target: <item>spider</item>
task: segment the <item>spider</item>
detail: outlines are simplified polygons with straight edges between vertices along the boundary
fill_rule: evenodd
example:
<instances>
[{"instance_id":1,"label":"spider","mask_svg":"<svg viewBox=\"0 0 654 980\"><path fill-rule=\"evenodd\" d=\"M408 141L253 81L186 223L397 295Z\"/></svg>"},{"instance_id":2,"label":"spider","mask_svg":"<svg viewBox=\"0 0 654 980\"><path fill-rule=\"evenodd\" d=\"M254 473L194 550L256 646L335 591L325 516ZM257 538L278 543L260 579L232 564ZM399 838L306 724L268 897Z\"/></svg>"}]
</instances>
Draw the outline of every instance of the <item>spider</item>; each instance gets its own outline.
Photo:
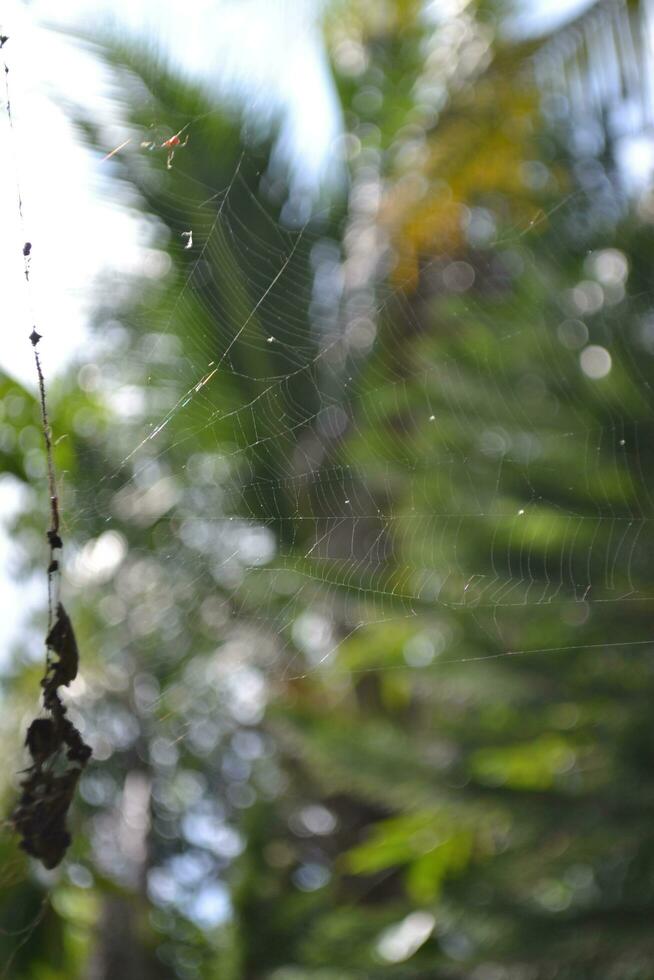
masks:
<instances>
[{"instance_id":1,"label":"spider","mask_svg":"<svg viewBox=\"0 0 654 980\"><path fill-rule=\"evenodd\" d=\"M190 136L187 134L183 142L180 137L186 128L185 126L184 128L161 144L161 149L168 149L167 164L167 169L171 169L176 149L187 145Z\"/></svg>"},{"instance_id":2,"label":"spider","mask_svg":"<svg viewBox=\"0 0 654 980\"><path fill-rule=\"evenodd\" d=\"M172 169L172 165L176 149L187 146L189 138L188 133L182 142L181 137L190 124L188 122L181 130L160 144L158 144L154 141L145 141L141 143L141 147L149 150L153 150L159 148L168 150L167 163L167 169ZM117 151L112 151L111 155Z\"/></svg>"}]
</instances>

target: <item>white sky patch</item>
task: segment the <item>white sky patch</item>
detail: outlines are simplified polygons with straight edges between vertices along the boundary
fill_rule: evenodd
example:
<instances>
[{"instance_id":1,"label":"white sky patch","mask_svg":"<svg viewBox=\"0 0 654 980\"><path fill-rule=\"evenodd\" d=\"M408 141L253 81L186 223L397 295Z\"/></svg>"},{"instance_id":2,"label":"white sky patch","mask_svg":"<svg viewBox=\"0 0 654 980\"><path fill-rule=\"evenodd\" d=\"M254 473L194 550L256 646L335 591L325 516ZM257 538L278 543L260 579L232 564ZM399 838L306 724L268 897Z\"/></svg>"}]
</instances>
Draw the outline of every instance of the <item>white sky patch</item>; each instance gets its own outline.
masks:
<instances>
[{"instance_id":1,"label":"white sky patch","mask_svg":"<svg viewBox=\"0 0 654 980\"><path fill-rule=\"evenodd\" d=\"M616 154L627 183L628 190L632 193L641 189L650 183L654 174L654 141L650 135L643 133L626 136L617 143Z\"/></svg>"},{"instance_id":2,"label":"white sky patch","mask_svg":"<svg viewBox=\"0 0 654 980\"><path fill-rule=\"evenodd\" d=\"M39 606L39 586L43 588L43 599L45 603L46 576L44 571L42 575L34 575L31 579L18 581L12 577L13 564L16 558L11 537L8 531L8 525L24 505L25 491L16 479L5 476L0 479L0 670L9 661L10 642L15 637L19 621L32 615Z\"/></svg>"},{"instance_id":3,"label":"white sky patch","mask_svg":"<svg viewBox=\"0 0 654 980\"><path fill-rule=\"evenodd\" d=\"M431 913L424 911L417 911L410 914L398 923L385 930L381 935L377 943L377 951L380 957L388 962L397 963L408 959L425 943L432 933L435 926L435 918Z\"/></svg>"},{"instance_id":4,"label":"white sky patch","mask_svg":"<svg viewBox=\"0 0 654 980\"><path fill-rule=\"evenodd\" d=\"M81 586L106 582L112 577L127 554L127 543L122 535L115 531L108 531L85 544L75 557L69 569L69 576L76 585Z\"/></svg>"},{"instance_id":5,"label":"white sky patch","mask_svg":"<svg viewBox=\"0 0 654 980\"><path fill-rule=\"evenodd\" d=\"M107 74L94 58L67 39L40 26L32 9L10 0L4 5L2 27L10 37L3 51L10 69L9 80L14 128L13 139L5 112L0 117L0 212L3 218L0 240L0 261L3 271L3 321L9 324L0 353L0 368L34 390L35 380L32 349L27 338L35 323L43 337L40 349L46 377L61 369L84 342L93 302L93 287L100 269L114 268L119 271L129 269L137 256L130 214L110 192L107 180L99 175L91 153L78 143L65 108L81 91L103 119L115 118L115 110L104 94ZM32 242L30 305L21 266L24 240ZM22 229L17 212L17 178L20 184L25 221Z\"/></svg>"},{"instance_id":6,"label":"white sky patch","mask_svg":"<svg viewBox=\"0 0 654 980\"><path fill-rule=\"evenodd\" d=\"M541 0L537 3L532 0L524 0L516 5L516 14L506 23L507 33L512 37L521 35L534 36L553 30L578 16L593 4L596 0Z\"/></svg>"},{"instance_id":7,"label":"white sky patch","mask_svg":"<svg viewBox=\"0 0 654 980\"><path fill-rule=\"evenodd\" d=\"M231 905L227 888L219 882L209 882L201 885L197 892L191 898L186 909L187 913L200 926L207 929L214 928L229 919L231 912Z\"/></svg>"}]
</instances>

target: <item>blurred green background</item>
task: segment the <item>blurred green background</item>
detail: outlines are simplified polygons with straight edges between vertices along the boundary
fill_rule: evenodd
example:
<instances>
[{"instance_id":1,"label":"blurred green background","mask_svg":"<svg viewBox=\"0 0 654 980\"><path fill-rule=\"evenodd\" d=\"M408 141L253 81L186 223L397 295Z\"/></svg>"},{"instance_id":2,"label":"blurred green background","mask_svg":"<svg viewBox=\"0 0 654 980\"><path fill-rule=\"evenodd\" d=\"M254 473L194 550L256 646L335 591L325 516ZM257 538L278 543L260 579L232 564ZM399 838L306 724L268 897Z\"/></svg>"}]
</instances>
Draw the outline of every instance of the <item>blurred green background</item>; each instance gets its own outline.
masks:
<instances>
[{"instance_id":1,"label":"blurred green background","mask_svg":"<svg viewBox=\"0 0 654 980\"><path fill-rule=\"evenodd\" d=\"M147 40L90 39L111 74L129 144L106 163L119 198L147 217L151 235L147 271L97 283L93 338L48 390L66 539L63 592L81 647L81 675L65 698L93 753L69 822L75 839L61 868L47 873L24 857L8 825L1 841L0 962L15 980L205 980L650 980L654 975L654 729L653 514L654 200L647 172L627 149L644 145L652 124L651 29L647 4L599 0L557 26L526 34L501 0L426 5L416 0L334 0L320 9L323 44L342 112L332 180L309 192L279 149L277 123L257 124L175 70ZM0 456L5 477L23 488L12 534L27 589L44 589L46 494L38 408L32 391L3 376ZM11 814L41 672L45 596L2 676L3 808ZM92 112L72 110L80 137L100 158L112 150ZM167 167L162 142L185 127L190 139Z\"/></svg>"}]
</instances>

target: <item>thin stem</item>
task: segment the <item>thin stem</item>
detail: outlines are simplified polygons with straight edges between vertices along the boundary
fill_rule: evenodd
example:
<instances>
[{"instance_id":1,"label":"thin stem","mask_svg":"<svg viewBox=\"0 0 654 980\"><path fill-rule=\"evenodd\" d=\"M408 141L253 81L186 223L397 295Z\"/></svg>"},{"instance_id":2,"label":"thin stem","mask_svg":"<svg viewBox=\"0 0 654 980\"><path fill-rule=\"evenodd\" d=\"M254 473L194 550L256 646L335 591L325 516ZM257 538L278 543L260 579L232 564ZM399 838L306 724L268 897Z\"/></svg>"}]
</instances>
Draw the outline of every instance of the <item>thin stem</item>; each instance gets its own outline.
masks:
<instances>
[{"instance_id":1,"label":"thin stem","mask_svg":"<svg viewBox=\"0 0 654 980\"><path fill-rule=\"evenodd\" d=\"M47 408L46 385L39 354L36 348L42 337L34 325L29 337L33 350L38 382L42 429L45 446L50 510L50 526L47 532L50 553L47 571L48 581L48 631L52 627L53 617L53 575L59 571L59 564L54 555L54 550L62 548L63 544L60 534L60 516L51 433ZM21 188L16 166L16 184L17 206L24 242L22 246L25 279L28 292L28 306L32 309L30 285L30 261L32 249L32 242L26 240L25 225ZM16 141L11 105L8 65L4 62L6 107L9 124L12 135L12 144ZM0 47L9 39L3 35Z\"/></svg>"}]
</instances>

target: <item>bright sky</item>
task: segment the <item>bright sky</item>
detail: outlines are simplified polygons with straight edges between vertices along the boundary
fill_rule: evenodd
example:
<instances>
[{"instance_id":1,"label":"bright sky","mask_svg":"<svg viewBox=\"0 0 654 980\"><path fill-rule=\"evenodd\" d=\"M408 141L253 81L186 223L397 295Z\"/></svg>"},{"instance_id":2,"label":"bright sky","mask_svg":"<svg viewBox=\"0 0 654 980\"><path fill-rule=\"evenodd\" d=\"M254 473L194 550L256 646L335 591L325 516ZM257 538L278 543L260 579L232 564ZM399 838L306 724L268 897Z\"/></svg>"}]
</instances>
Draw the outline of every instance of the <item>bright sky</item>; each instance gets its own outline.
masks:
<instances>
[{"instance_id":1,"label":"bright sky","mask_svg":"<svg viewBox=\"0 0 654 980\"><path fill-rule=\"evenodd\" d=\"M192 19L183 0L90 2L86 0L67 0L65 5L39 0L27 6L14 0L5 0L2 30L11 37L6 47L16 140L10 140L4 113L1 121L0 172L0 261L3 272L3 306L13 324L0 351L0 367L31 386L34 380L30 346L23 341L32 328L27 308L19 247L23 236L17 223L13 142L17 148L27 236L34 244L31 276L36 319L43 334L42 355L50 374L81 348L92 300L91 286L100 269L132 268L140 262L138 229L129 213L118 205L107 166L78 143L67 116L66 105L82 104L105 129L108 145L118 145L124 137L118 108L109 97L108 75L95 57L63 33L46 29L47 22L70 28L81 25L95 34L105 27L121 38L136 35L166 53L179 71L202 81L214 93L240 97L250 112L263 116L282 107L288 109L282 138L295 167L313 180L321 177L340 123L320 46L315 0L241 0L237 3L195 0Z\"/></svg>"}]
</instances>

